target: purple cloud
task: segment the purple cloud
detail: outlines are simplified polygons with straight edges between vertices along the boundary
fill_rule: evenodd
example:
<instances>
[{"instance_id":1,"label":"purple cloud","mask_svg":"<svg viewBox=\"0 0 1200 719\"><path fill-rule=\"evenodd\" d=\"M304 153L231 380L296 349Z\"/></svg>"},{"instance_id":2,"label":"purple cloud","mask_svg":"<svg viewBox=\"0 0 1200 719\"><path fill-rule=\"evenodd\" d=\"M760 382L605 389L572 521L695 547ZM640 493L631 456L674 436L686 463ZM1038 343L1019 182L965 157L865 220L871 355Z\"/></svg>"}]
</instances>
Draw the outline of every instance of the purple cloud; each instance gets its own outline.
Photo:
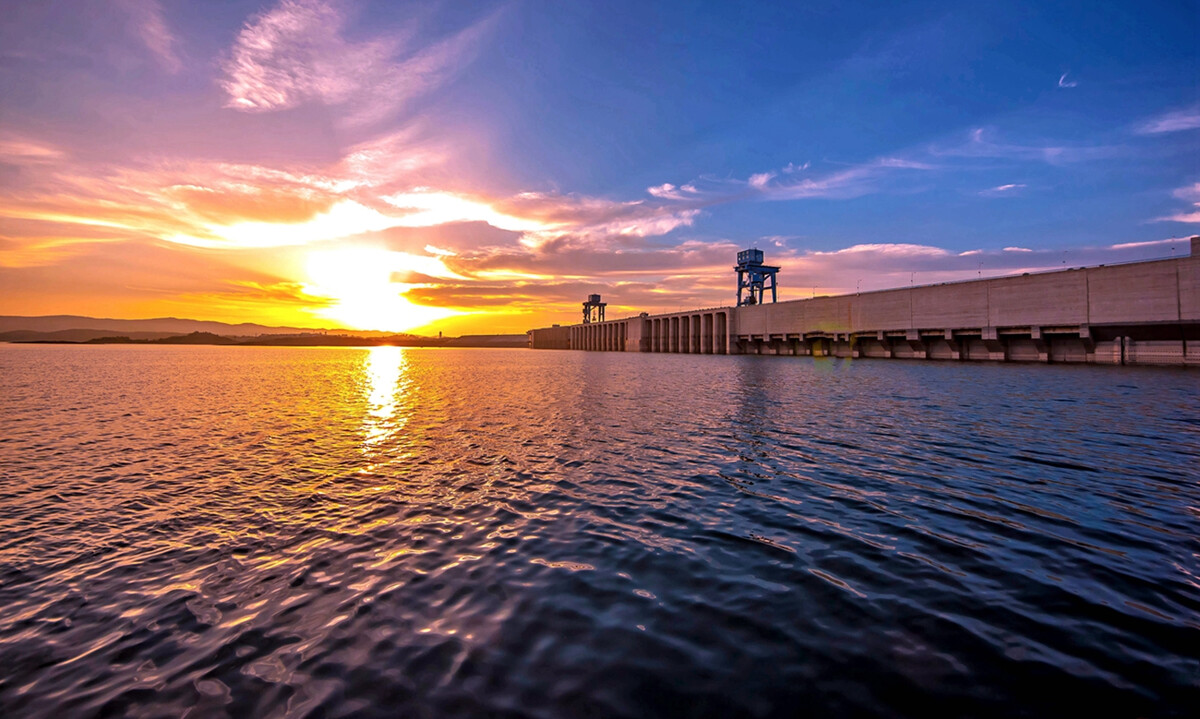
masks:
<instances>
[{"instance_id":1,"label":"purple cloud","mask_svg":"<svg viewBox=\"0 0 1200 719\"><path fill-rule=\"evenodd\" d=\"M1146 121L1139 125L1136 129L1137 134L1160 134L1190 130L1200 128L1200 104L1188 108L1169 112Z\"/></svg>"},{"instance_id":2,"label":"purple cloud","mask_svg":"<svg viewBox=\"0 0 1200 719\"><path fill-rule=\"evenodd\" d=\"M228 96L227 107L248 112L264 112L291 108L310 101L345 108L350 125L372 122L416 97L438 87L473 57L474 50L489 20L485 20L429 46L414 49L405 37L380 37L356 41L345 38L347 18L341 4L316 0L283 0L272 9L252 18L239 33L222 68L225 76L219 83Z\"/></svg>"}]
</instances>

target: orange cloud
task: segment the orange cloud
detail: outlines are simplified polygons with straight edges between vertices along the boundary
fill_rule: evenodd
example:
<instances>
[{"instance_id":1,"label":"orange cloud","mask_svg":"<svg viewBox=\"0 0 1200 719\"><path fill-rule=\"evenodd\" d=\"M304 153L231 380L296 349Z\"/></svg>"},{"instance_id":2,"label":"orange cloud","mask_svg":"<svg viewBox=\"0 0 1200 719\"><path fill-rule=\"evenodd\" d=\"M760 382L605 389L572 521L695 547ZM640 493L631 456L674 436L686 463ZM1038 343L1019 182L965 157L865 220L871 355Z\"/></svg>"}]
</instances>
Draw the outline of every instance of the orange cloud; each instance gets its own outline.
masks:
<instances>
[{"instance_id":1,"label":"orange cloud","mask_svg":"<svg viewBox=\"0 0 1200 719\"><path fill-rule=\"evenodd\" d=\"M294 192L286 189L257 187L246 185L214 188L191 185L178 185L165 189L165 195L181 202L195 217L223 224L239 220L247 220L263 222L298 223L310 220L319 213L329 211L335 201L333 197L319 195L311 191Z\"/></svg>"},{"instance_id":2,"label":"orange cloud","mask_svg":"<svg viewBox=\"0 0 1200 719\"><path fill-rule=\"evenodd\" d=\"M26 164L44 162L63 158L65 154L62 150L45 143L32 140L10 133L0 133L0 158L5 162L16 164Z\"/></svg>"}]
</instances>

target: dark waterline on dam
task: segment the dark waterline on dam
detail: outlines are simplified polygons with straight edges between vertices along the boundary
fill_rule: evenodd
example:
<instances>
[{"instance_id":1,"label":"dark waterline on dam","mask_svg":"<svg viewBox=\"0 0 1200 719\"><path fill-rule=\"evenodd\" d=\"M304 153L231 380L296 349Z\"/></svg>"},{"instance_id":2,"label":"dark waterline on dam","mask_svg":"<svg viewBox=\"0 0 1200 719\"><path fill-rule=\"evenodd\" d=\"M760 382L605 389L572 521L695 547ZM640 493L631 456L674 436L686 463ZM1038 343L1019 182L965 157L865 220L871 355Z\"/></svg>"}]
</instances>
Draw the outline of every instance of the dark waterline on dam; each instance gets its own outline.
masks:
<instances>
[{"instance_id":1,"label":"dark waterline on dam","mask_svg":"<svg viewBox=\"0 0 1200 719\"><path fill-rule=\"evenodd\" d=\"M28 716L530 716L1071 716L1090 705L1110 716L1189 716L1200 693L1200 380L1188 371L1149 368L498 350L55 347L0 347L0 716Z\"/></svg>"}]
</instances>

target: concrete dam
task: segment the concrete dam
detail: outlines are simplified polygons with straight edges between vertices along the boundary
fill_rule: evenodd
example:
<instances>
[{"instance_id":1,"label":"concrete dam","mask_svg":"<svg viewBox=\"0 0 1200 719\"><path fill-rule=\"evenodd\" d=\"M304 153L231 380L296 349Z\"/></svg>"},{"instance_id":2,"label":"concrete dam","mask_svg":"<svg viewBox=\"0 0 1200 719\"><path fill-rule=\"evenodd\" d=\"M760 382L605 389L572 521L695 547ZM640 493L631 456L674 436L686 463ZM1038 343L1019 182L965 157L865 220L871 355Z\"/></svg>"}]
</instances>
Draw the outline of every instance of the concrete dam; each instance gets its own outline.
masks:
<instances>
[{"instance_id":1,"label":"concrete dam","mask_svg":"<svg viewBox=\"0 0 1200 719\"><path fill-rule=\"evenodd\" d=\"M738 305L607 320L598 294L584 303L584 323L531 330L527 333L529 348L642 352L893 358L1087 363L1200 367L1200 238L1190 238L1190 256L1089 267L779 302L765 301L767 289L774 296L774 269L761 264L762 252L754 250L739 253Z\"/></svg>"}]
</instances>

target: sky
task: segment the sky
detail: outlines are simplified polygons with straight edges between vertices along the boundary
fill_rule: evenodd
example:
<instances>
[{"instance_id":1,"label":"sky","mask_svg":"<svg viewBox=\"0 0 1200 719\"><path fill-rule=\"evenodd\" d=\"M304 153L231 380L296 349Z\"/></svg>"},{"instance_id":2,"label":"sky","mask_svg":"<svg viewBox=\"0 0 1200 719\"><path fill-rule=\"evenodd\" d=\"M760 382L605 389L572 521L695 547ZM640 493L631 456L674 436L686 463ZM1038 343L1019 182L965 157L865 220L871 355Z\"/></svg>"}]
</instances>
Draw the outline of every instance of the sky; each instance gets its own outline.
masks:
<instances>
[{"instance_id":1,"label":"sky","mask_svg":"<svg viewBox=\"0 0 1200 719\"><path fill-rule=\"evenodd\" d=\"M808 2L804 3L488 2L45 0L7 5L0 19L0 314L141 318L169 316L296 326L459 334L508 333L577 320L587 294L602 293L610 318L734 303L736 251L757 246L779 267L779 300L1186 254L1200 219L1200 2Z\"/></svg>"}]
</instances>

